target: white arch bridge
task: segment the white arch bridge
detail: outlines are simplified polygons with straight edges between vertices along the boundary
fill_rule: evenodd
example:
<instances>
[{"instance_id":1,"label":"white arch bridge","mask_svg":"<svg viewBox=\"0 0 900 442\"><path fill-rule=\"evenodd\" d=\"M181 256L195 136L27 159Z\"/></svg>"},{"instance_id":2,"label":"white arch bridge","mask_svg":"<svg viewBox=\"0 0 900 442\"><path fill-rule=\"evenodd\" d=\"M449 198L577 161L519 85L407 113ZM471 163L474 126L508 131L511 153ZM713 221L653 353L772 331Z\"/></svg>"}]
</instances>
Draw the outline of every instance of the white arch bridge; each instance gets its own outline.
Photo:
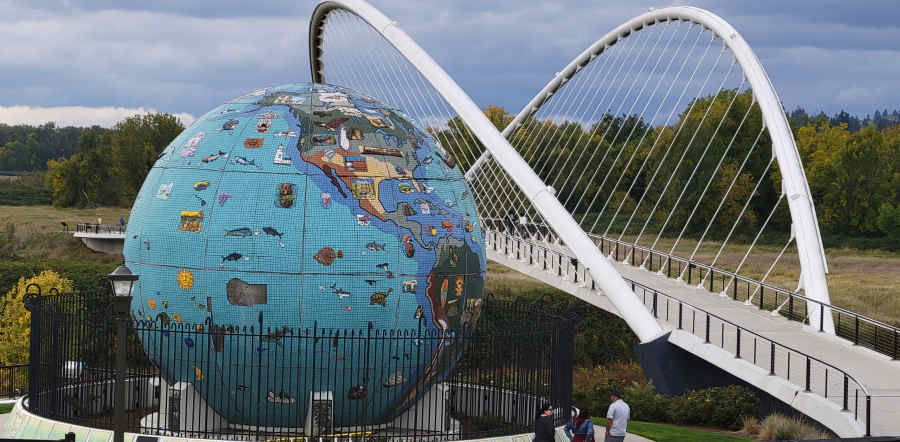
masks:
<instances>
[{"instance_id":1,"label":"white arch bridge","mask_svg":"<svg viewBox=\"0 0 900 442\"><path fill-rule=\"evenodd\" d=\"M421 122L465 170L481 214L489 259L559 288L591 304L622 317L642 342L639 350L646 370L664 391L715 382L714 368L698 374L685 372L707 363L760 389L843 436L900 435L899 329L829 304L826 261L813 202L793 136L781 104L759 60L737 31L719 16L693 7L670 7L642 13L602 36L563 68L514 118L480 110L441 67L392 20L362 0L321 1L310 22L310 60L313 80L350 86L403 109Z\"/></svg>"}]
</instances>

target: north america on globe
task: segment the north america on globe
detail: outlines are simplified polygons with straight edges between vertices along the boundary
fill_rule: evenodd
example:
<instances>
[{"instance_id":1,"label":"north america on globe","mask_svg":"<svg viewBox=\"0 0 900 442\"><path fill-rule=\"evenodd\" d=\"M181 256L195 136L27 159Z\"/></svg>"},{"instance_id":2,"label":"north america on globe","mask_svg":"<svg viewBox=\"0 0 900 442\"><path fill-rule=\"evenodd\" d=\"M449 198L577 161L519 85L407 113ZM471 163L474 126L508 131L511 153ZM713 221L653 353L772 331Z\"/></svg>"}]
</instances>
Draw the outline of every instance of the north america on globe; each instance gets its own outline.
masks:
<instances>
[{"instance_id":1,"label":"north america on globe","mask_svg":"<svg viewBox=\"0 0 900 442\"><path fill-rule=\"evenodd\" d=\"M230 421L285 425L305 416L305 403L311 391L333 391L337 424L365 424L389 418L414 402L410 395L440 378L462 352L450 352L454 332L475 326L481 310L485 272L484 240L471 190L451 155L423 128L396 108L341 86L301 83L256 90L213 109L180 134L160 155L145 181L132 208L124 249L125 263L141 277L133 292L132 313L136 319L158 323L161 327L186 327L206 333L192 339L167 333L165 342L142 342L168 379L191 382L215 410ZM341 354L335 341L310 339L311 349L286 349L298 341L283 338L288 334L318 333L322 330L352 330L354 334L403 328L443 338L420 342L418 362L402 351L391 359ZM249 365L244 375L225 383L207 383L209 371L242 362L231 359L256 354L263 363ZM265 402L292 405L276 416L257 416ZM201 364L183 354L210 346L215 357ZM261 392L253 381L260 376L277 376L281 385ZM230 339L228 334L251 329L259 331L259 339ZM367 413L340 413L351 408L346 402L366 402ZM307 355L285 362L282 354Z\"/></svg>"}]
</instances>

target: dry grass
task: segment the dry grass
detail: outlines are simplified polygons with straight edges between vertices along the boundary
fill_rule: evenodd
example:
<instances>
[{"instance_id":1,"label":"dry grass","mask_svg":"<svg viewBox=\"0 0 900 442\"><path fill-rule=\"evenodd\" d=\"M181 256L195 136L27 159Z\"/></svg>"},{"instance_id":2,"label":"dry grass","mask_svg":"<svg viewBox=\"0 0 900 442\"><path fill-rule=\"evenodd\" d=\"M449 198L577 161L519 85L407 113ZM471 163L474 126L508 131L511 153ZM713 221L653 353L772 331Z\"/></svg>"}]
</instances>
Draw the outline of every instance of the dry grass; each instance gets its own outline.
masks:
<instances>
[{"instance_id":1,"label":"dry grass","mask_svg":"<svg viewBox=\"0 0 900 442\"><path fill-rule=\"evenodd\" d=\"M832 303L856 312L900 326L900 254L875 250L859 250L842 248L826 250L830 272L828 280ZM49 206L0 206L0 229L10 223L16 225L16 236L23 241L31 241L21 253L27 256L61 259L87 257L91 259L106 259L101 255L91 253L70 238L60 235L46 235L62 230L61 220L73 225L78 222L95 222L99 216L107 223L116 223L119 218L128 216L128 208L60 209ZM537 291L562 294L559 290L495 263L488 263L487 288L492 291L513 293L525 291ZM767 280L773 284L790 289L796 288L799 275L799 263L795 247L790 247ZM779 253L781 245L756 245L741 269L741 274L761 278ZM746 251L747 244L730 243L723 251L716 264L720 268L735 269ZM696 252L695 259L702 262L712 262L722 243L706 240ZM696 244L695 240L683 239L674 252L682 256L690 256ZM662 237L655 247L660 250L671 250L674 240ZM650 246L654 238L643 238L640 244ZM634 240L626 236L623 240Z\"/></svg>"},{"instance_id":2,"label":"dry grass","mask_svg":"<svg viewBox=\"0 0 900 442\"><path fill-rule=\"evenodd\" d=\"M0 206L0 229L6 230L11 224L15 230L15 237L18 243L15 254L23 258L70 260L82 259L109 262L121 260L121 256L95 253L84 247L78 239L72 237L71 233L63 233L62 221L68 223L71 231L76 223L97 222L98 216L105 223L118 223L120 217L128 217L129 209L121 208L73 209L61 209L50 206Z\"/></svg>"},{"instance_id":3,"label":"dry grass","mask_svg":"<svg viewBox=\"0 0 900 442\"><path fill-rule=\"evenodd\" d=\"M900 325L900 253L877 250L840 249L825 249L829 267L828 281L830 296L833 304L864 315L895 325ZM563 293L552 287L494 263L488 263L487 289L496 291L513 290L538 290L556 293ZM767 280L771 284L793 290L798 284L800 269L796 248L792 246L783 255ZM782 246L765 244L758 244L747 257L740 270L741 274L761 279L778 255ZM716 263L717 267L732 270L736 269L747 250L748 244L730 243L723 250ZM705 241L693 256L696 261L711 263L719 252L721 242ZM683 239L675 250L675 254L689 257L696 245L696 240ZM662 238L656 245L656 250L671 250L674 239ZM653 240L641 240L642 245L650 246ZM622 240L633 240L633 237L626 237Z\"/></svg>"},{"instance_id":4,"label":"dry grass","mask_svg":"<svg viewBox=\"0 0 900 442\"><path fill-rule=\"evenodd\" d=\"M746 422L749 420L756 421L756 418L745 418L744 426L741 431L742 435L755 438L757 440L817 440L833 438L833 435L806 421L797 417L787 417L777 413L773 413L760 422L756 422L755 426L756 432L749 431L755 427L751 422Z\"/></svg>"}]
</instances>

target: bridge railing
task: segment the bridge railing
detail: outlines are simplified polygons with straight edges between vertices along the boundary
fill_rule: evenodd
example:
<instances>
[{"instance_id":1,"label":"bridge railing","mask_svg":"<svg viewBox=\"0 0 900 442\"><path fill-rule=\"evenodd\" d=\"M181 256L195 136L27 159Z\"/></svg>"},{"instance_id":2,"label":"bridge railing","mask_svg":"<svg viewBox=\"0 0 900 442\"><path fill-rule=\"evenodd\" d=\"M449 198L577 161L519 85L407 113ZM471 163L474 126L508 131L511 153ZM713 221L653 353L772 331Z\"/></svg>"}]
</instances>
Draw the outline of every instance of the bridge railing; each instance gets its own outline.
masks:
<instances>
[{"instance_id":1,"label":"bridge railing","mask_svg":"<svg viewBox=\"0 0 900 442\"><path fill-rule=\"evenodd\" d=\"M671 277L680 277L689 285L695 285L745 303L780 315L790 320L810 324L808 303L816 304L832 311L836 334L852 342L896 359L900 358L900 328L830 304L823 303L792 291L736 273L676 255L596 235L590 235L604 254L617 260L628 259L631 265L639 266L643 263L644 268ZM821 307L812 310L821 316L824 311ZM819 331L823 329L823 321L815 321L820 324Z\"/></svg>"},{"instance_id":2,"label":"bridge railing","mask_svg":"<svg viewBox=\"0 0 900 442\"><path fill-rule=\"evenodd\" d=\"M118 224L108 224L86 223L78 223L75 227L75 232L82 233L112 234L124 234L128 225Z\"/></svg>"},{"instance_id":3,"label":"bridge railing","mask_svg":"<svg viewBox=\"0 0 900 442\"><path fill-rule=\"evenodd\" d=\"M821 316L827 308L831 310L836 334L854 344L865 347L890 357L895 360L900 359L900 328L834 305L823 303L787 289L743 275L677 255L637 245L630 242L589 234L602 253L619 261L627 259L632 266L642 266L647 270L663 274L670 278L680 278L690 285L696 285L707 290L782 316L790 320L810 324L810 310ZM485 221L485 226L492 230L515 231L521 238L552 237L552 233L546 226L522 225L515 220L492 219ZM825 308L808 309L809 303L815 304ZM819 331L823 331L824 321L815 321L819 325Z\"/></svg>"},{"instance_id":4,"label":"bridge railing","mask_svg":"<svg viewBox=\"0 0 900 442\"><path fill-rule=\"evenodd\" d=\"M871 418L872 396L863 384L848 372L808 354L761 335L696 306L644 285L626 278L635 293L655 317L670 322L677 322L677 329L687 331L704 340L705 344L715 345L741 359L767 371L770 376L777 376L802 387L805 392L818 395L839 405L842 411L852 413L854 420L864 425L867 437L871 434ZM589 270L579 265L575 257L563 251L562 247L543 245L515 236L489 229L485 234L486 246L510 258L528 262L539 269L556 275L570 282L595 289Z\"/></svg>"}]
</instances>

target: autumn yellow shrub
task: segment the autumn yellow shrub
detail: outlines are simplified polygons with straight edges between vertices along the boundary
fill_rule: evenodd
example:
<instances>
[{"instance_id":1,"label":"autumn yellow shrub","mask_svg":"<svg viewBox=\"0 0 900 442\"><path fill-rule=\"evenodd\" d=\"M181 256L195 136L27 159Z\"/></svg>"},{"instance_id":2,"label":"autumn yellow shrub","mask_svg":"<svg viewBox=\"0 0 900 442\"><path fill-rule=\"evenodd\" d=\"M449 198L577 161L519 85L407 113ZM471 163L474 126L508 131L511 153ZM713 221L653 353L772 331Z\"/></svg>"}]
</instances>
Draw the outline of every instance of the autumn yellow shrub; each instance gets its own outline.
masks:
<instances>
[{"instance_id":1,"label":"autumn yellow shrub","mask_svg":"<svg viewBox=\"0 0 900 442\"><path fill-rule=\"evenodd\" d=\"M61 293L72 292L72 282L52 270L46 270L35 276L27 279L21 277L14 288L5 294L5 308L0 319L0 365L7 365L28 362L30 338L30 312L25 309L22 301L22 297L26 291L27 286L33 283L39 285L42 294L47 295L53 287Z\"/></svg>"}]
</instances>

